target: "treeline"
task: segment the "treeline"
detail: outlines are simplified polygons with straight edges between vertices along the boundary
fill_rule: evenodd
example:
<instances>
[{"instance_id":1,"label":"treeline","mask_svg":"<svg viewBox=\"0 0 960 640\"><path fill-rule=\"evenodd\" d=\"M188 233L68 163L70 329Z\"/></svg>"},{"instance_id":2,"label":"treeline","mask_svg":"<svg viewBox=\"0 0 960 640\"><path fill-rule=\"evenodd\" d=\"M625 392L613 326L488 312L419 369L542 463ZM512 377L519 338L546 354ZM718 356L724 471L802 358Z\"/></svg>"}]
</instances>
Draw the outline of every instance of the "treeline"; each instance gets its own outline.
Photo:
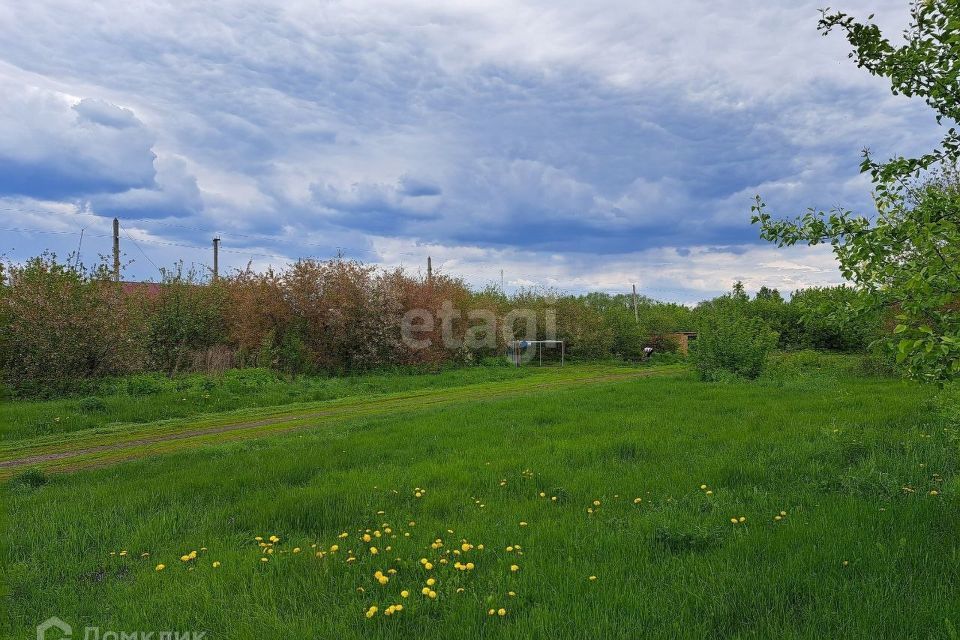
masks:
<instances>
[{"instance_id":1,"label":"treeline","mask_svg":"<svg viewBox=\"0 0 960 640\"><path fill-rule=\"evenodd\" d=\"M880 326L866 321L844 324L819 311L856 294L846 287L800 291L788 303L776 291L764 290L752 301L740 290L694 308L640 298L635 311L630 295L568 295L538 288L509 295L494 287L475 292L460 279L435 274L429 279L399 270L386 270L344 259L326 261L302 260L283 270L241 271L212 281L180 266L164 272L162 281L152 286L115 283L105 265L89 268L45 254L19 265L7 264L0 275L0 362L6 385L23 394L63 393L92 378L146 371L176 373L256 366L291 373L339 373L398 367L432 367L479 362L504 355L510 336L564 339L569 359L642 359L646 346L658 353L677 351L671 332L711 330L707 321L732 300L738 305L734 326L750 317L771 331L782 348L864 349ZM425 310L433 322L415 322L417 344L405 339L404 328L410 329L409 310ZM536 320L536 334L527 334L527 319L509 314L516 309L528 310Z\"/></svg>"}]
</instances>

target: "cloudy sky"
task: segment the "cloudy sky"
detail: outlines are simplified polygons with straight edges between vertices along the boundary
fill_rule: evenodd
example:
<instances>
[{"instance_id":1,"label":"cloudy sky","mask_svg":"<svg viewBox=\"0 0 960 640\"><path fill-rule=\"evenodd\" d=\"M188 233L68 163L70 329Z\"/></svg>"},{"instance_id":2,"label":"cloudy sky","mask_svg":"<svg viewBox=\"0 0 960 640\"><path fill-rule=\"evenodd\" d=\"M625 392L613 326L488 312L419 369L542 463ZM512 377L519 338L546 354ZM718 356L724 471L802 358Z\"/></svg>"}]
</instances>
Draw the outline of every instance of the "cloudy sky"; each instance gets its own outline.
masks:
<instances>
[{"instance_id":1,"label":"cloudy sky","mask_svg":"<svg viewBox=\"0 0 960 640\"><path fill-rule=\"evenodd\" d=\"M300 256L329 257L338 252L368 262L423 270L428 254L436 267L481 286L504 278L507 287L541 284L573 290L627 291L633 282L650 297L687 302L716 294L742 278L752 290L765 283L785 290L840 281L828 249L778 250L762 242L748 221L753 195L760 192L777 212L797 213L809 206L869 208L869 183L858 174L859 151L867 145L881 156L931 149L942 133L922 104L890 95L888 86L854 67L839 33L824 39L816 30L820 0L673 0L669 2L535 0L284 2L233 0L197 3L120 1L38 0L0 5L0 254L17 261L49 248L64 256L81 246L86 263L110 251L110 218L120 217L128 279L151 279L178 259L209 266L211 237L222 236L221 267L281 265ZM843 0L843 9L862 17L870 13L895 36L907 22L907 0Z\"/></svg>"}]
</instances>

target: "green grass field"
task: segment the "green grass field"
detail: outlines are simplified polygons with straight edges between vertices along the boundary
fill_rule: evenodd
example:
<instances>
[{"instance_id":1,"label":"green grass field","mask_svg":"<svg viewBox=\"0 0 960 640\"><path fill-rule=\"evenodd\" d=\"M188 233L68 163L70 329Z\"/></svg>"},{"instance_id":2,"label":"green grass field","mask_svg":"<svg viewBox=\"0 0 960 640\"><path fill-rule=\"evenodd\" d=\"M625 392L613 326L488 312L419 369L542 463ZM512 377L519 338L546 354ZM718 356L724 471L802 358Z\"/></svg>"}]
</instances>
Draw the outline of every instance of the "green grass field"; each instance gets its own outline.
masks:
<instances>
[{"instance_id":1,"label":"green grass field","mask_svg":"<svg viewBox=\"0 0 960 640\"><path fill-rule=\"evenodd\" d=\"M33 637L38 623L54 614L71 623L78 638L84 625L117 631L205 630L208 638L676 638L681 637L952 638L960 632L960 492L957 428L932 410L933 389L899 381L826 371L814 376L782 376L751 383L703 384L681 369L646 370L646 374L598 379L599 366L586 375L573 368L534 373L483 381L431 390L447 402L395 393L383 412L354 411L360 400L340 399L347 412L332 417L303 418L319 405L292 406L294 428L232 440L202 439L176 450L142 451L145 458L76 472L16 477L2 488L8 524L4 550L7 637ZM177 421L45 435L27 430L20 444L70 447L91 437L116 442L137 433L188 426ZM195 424L211 424L222 418L202 416ZM16 442L3 455L16 457Z\"/></svg>"},{"instance_id":2,"label":"green grass field","mask_svg":"<svg viewBox=\"0 0 960 640\"><path fill-rule=\"evenodd\" d=\"M537 376L545 371L530 367L519 369L507 367L473 367L443 370L435 374L407 375L389 373L339 377L299 376L289 379L264 369L229 370L221 376L187 375L171 379L161 374L146 374L102 381L88 395L52 400L0 402L0 442L9 442L31 437L87 430L110 424L144 424L156 421L241 410L252 407L281 406L387 393L456 386Z\"/></svg>"}]
</instances>

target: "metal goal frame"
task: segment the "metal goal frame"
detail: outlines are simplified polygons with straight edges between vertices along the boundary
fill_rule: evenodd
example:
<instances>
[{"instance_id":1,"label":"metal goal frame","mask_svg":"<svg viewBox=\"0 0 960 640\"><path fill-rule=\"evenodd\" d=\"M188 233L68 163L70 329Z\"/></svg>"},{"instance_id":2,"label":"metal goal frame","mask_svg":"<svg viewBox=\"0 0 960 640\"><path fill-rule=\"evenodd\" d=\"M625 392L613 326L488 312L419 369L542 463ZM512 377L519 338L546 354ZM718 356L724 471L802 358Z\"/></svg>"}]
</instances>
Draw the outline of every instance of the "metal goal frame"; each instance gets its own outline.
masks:
<instances>
[{"instance_id":1,"label":"metal goal frame","mask_svg":"<svg viewBox=\"0 0 960 640\"><path fill-rule=\"evenodd\" d=\"M513 340L508 342L508 349L511 353L513 362L516 367L520 367L524 361L521 355L521 349L525 349L533 345L536 345L539 362L539 366L543 366L543 345L560 345L561 355L560 367L564 366L565 360L565 340Z\"/></svg>"}]
</instances>

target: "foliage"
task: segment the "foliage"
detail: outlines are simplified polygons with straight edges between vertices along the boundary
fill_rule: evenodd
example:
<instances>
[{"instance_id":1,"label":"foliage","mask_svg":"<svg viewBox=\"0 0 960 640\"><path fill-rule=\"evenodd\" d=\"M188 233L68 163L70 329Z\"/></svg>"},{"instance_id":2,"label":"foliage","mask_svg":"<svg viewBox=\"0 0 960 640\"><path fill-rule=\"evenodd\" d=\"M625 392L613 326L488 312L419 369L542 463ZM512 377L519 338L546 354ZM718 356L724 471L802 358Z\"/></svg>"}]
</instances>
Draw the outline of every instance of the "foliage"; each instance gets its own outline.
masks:
<instances>
[{"instance_id":1,"label":"foliage","mask_svg":"<svg viewBox=\"0 0 960 640\"><path fill-rule=\"evenodd\" d=\"M877 213L873 218L839 208L829 212L812 210L793 220L775 220L758 195L752 222L760 225L762 237L779 245L831 243L843 275L868 295L837 312L874 314L886 308L897 308L896 338L886 342L908 374L918 379L940 381L960 376L960 319L956 316L960 297L960 190L956 174L960 153L960 135L951 127L936 150L917 158L896 157L886 162L877 162L867 150L860 169L872 175ZM960 120L960 4L952 0L925 0L912 3L912 19L902 46L893 46L876 24L858 22L846 13L824 13L819 26L825 34L840 28L854 49L849 57L873 75L889 79L893 93L920 97L933 109L938 123Z\"/></svg>"},{"instance_id":2,"label":"foliage","mask_svg":"<svg viewBox=\"0 0 960 640\"><path fill-rule=\"evenodd\" d=\"M35 489L46 484L49 480L48 476L43 470L36 468L29 468L13 476L8 483L15 488L20 487L24 488Z\"/></svg>"},{"instance_id":3,"label":"foliage","mask_svg":"<svg viewBox=\"0 0 960 640\"><path fill-rule=\"evenodd\" d=\"M103 266L90 269L74 262L59 262L54 254L43 254L22 264L9 266L9 284L0 288L0 360L9 380L20 387L47 393L61 391L77 380L125 372L141 366L143 356L137 344L127 340L134 318L131 307L116 283L112 282Z\"/></svg>"},{"instance_id":4,"label":"foliage","mask_svg":"<svg viewBox=\"0 0 960 640\"><path fill-rule=\"evenodd\" d=\"M692 358L701 379L709 381L723 379L730 374L749 379L756 379L762 372L768 355L777 346L778 336L761 318L750 315L748 301L735 290L732 294L704 304L698 310L698 335L692 350Z\"/></svg>"},{"instance_id":5,"label":"foliage","mask_svg":"<svg viewBox=\"0 0 960 640\"><path fill-rule=\"evenodd\" d=\"M842 285L834 287L814 287L795 292L790 303L795 308L799 324L802 328L796 344L801 348L833 350L845 352L863 352L882 335L883 311L868 304L868 299L862 292L849 286ZM850 313L846 310L862 306L861 313Z\"/></svg>"},{"instance_id":6,"label":"foliage","mask_svg":"<svg viewBox=\"0 0 960 640\"><path fill-rule=\"evenodd\" d=\"M18 276L0 289L0 353L7 382L16 394L29 395L76 393L96 396L96 380L118 374L137 373L125 382L131 395L148 396L163 388L164 377L199 371L223 372L235 367L258 367L288 374L345 374L393 367L434 369L503 359L510 329L517 338L527 337L527 320L519 316L511 328L503 325L511 311L527 311L537 322L529 337L563 339L570 361L618 359L642 361L649 346L655 354L676 353L679 347L673 332L695 330L703 310L644 298L600 293L570 295L547 289L526 289L509 296L495 288L473 292L463 281L436 273L429 279L340 259L325 261L303 260L286 269L256 272L248 268L210 282L182 264L164 272L163 281L152 286L117 285L101 267L87 272L48 255L11 270ZM812 294L800 293L788 302L778 291L763 286L752 301L740 283L729 297L738 304L729 308L739 316L755 319L780 335L781 348L819 347L855 350L863 346L858 334L842 327L804 323L801 317L822 320L816 311L802 315ZM405 312L422 308L434 317L434 324L415 337L430 340L427 347L413 348L400 335ZM489 332L475 312L492 317L497 325Z\"/></svg>"},{"instance_id":7,"label":"foliage","mask_svg":"<svg viewBox=\"0 0 960 640\"><path fill-rule=\"evenodd\" d=\"M147 309L145 332L146 347L154 367L173 375L189 366L191 355L214 346L222 340L223 315L223 291L218 285L201 283L195 271L191 270L184 272L182 264L178 264L173 270L165 271L159 293L156 297L142 297L139 302Z\"/></svg>"}]
</instances>

